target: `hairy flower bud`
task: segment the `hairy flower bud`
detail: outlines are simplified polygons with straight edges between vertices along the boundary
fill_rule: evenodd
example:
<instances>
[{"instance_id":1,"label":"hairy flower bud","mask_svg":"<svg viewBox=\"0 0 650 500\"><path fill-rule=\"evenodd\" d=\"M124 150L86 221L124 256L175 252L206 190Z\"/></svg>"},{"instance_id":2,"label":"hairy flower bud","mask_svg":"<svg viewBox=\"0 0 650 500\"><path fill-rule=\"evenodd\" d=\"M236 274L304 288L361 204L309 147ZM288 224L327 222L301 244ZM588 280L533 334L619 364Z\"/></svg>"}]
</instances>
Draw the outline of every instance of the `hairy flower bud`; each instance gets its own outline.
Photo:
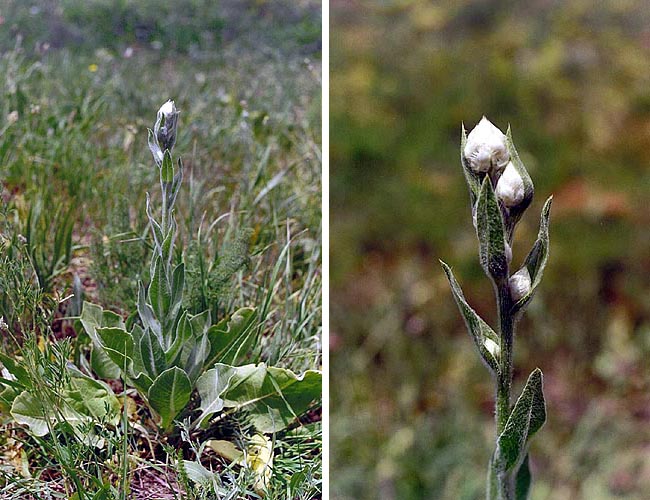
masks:
<instances>
[{"instance_id":1,"label":"hairy flower bud","mask_svg":"<svg viewBox=\"0 0 650 500\"><path fill-rule=\"evenodd\" d=\"M177 120L179 113L176 108L173 100L167 100L160 108L157 114L157 120L154 127L154 133L162 151L169 150L171 151L174 145L176 140L177 124Z\"/></svg>"},{"instance_id":2,"label":"hairy flower bud","mask_svg":"<svg viewBox=\"0 0 650 500\"><path fill-rule=\"evenodd\" d=\"M531 289L531 278L527 267L523 267L509 278L509 285L512 301L517 302L529 293Z\"/></svg>"},{"instance_id":3,"label":"hairy flower bud","mask_svg":"<svg viewBox=\"0 0 650 500\"><path fill-rule=\"evenodd\" d=\"M518 206L523 200L525 196L525 188L523 180L521 176L516 169L512 162L509 162L500 178L499 179L495 191L497 197L505 206L509 208Z\"/></svg>"},{"instance_id":4,"label":"hairy flower bud","mask_svg":"<svg viewBox=\"0 0 650 500\"><path fill-rule=\"evenodd\" d=\"M484 116L469 134L463 151L464 155L472 170L476 172L487 172L492 168L500 171L505 167L510 158L507 148L505 135Z\"/></svg>"}]
</instances>

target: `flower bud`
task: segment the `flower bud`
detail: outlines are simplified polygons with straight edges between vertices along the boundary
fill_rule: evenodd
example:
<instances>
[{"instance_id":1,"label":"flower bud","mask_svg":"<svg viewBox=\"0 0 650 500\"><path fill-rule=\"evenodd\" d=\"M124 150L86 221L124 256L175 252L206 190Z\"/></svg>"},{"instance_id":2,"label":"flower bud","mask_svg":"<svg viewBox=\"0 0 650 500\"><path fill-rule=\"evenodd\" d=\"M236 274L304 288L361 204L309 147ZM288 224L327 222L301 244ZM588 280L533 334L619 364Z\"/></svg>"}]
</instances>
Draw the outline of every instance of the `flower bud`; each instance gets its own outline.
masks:
<instances>
[{"instance_id":1,"label":"flower bud","mask_svg":"<svg viewBox=\"0 0 650 500\"><path fill-rule=\"evenodd\" d=\"M509 285L512 301L517 302L529 293L531 289L531 278L527 268L525 266L509 278Z\"/></svg>"},{"instance_id":2,"label":"flower bud","mask_svg":"<svg viewBox=\"0 0 650 500\"><path fill-rule=\"evenodd\" d=\"M512 162L509 162L505 168L503 173L499 179L496 186L495 193L497 197L505 206L509 208L518 206L523 200L525 196L525 188L523 180L521 176L516 169Z\"/></svg>"},{"instance_id":3,"label":"flower bud","mask_svg":"<svg viewBox=\"0 0 650 500\"><path fill-rule=\"evenodd\" d=\"M157 114L157 120L154 127L154 133L162 151L169 150L171 151L176 141L177 124L177 120L179 113L175 106L174 101L168 99L160 108Z\"/></svg>"},{"instance_id":4,"label":"flower bud","mask_svg":"<svg viewBox=\"0 0 650 500\"><path fill-rule=\"evenodd\" d=\"M492 167L499 171L503 169L510 159L506 144L506 136L484 116L474 129L468 135L463 153L473 172L488 172Z\"/></svg>"},{"instance_id":5,"label":"flower bud","mask_svg":"<svg viewBox=\"0 0 650 500\"><path fill-rule=\"evenodd\" d=\"M487 350L496 358L500 355L500 346L490 338L486 338L484 341L484 345Z\"/></svg>"}]
</instances>

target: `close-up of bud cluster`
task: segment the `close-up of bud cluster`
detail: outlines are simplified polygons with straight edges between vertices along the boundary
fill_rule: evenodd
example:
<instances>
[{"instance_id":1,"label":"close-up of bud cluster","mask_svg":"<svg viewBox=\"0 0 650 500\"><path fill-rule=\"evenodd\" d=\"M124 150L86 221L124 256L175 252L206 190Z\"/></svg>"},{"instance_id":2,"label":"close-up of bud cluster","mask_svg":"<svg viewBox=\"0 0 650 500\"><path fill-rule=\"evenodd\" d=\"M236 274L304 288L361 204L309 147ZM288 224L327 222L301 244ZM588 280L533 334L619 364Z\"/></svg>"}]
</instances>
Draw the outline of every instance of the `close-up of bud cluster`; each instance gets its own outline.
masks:
<instances>
[{"instance_id":1,"label":"close-up of bud cluster","mask_svg":"<svg viewBox=\"0 0 650 500\"><path fill-rule=\"evenodd\" d=\"M468 135L463 126L461 141L461 162L470 193L473 221L479 244L479 255L481 266L494 285L498 310L497 330L492 329L467 302L459 284L448 265L441 262L451 286L452 293L482 359L493 375L496 383L495 417L497 430L496 448L490 462L486 497L490 500L527 499L531 481L528 454L529 439L539 430L546 420L546 409L542 386L542 372L537 368L531 373L521 394L513 407L511 401L513 373L513 341L516 321L538 287L547 261L549 244L548 227L552 197L543 206L539 232L535 243L520 267L513 266L512 249L515 227L532 201L534 192L533 183L515 148L509 127L505 134L484 116Z\"/></svg>"}]
</instances>

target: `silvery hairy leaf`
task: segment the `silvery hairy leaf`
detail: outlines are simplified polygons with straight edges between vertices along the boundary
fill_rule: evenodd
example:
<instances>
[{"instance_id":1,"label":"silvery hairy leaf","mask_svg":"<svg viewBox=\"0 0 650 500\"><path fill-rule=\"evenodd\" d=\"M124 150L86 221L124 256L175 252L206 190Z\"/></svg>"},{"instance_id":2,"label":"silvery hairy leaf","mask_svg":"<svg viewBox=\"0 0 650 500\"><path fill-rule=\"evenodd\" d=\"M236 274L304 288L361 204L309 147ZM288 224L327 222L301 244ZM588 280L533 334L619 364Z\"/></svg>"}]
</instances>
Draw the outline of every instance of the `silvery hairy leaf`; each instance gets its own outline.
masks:
<instances>
[{"instance_id":1,"label":"silvery hairy leaf","mask_svg":"<svg viewBox=\"0 0 650 500\"><path fill-rule=\"evenodd\" d=\"M546 419L546 406L543 391L543 374L537 367L531 374L507 421L505 428L498 438L494 462L499 473L510 473L520 467L527 453L529 440L543 425Z\"/></svg>"},{"instance_id":2,"label":"silvery hairy leaf","mask_svg":"<svg viewBox=\"0 0 650 500\"><path fill-rule=\"evenodd\" d=\"M460 311L469 332L483 360L493 373L499 372L499 364L498 357L487 347L491 341L496 346L500 346L500 341L498 336L492 329L469 305L464 296L461 288L454 276L449 266L445 263L440 261L449 281L454 299Z\"/></svg>"},{"instance_id":3,"label":"silvery hairy leaf","mask_svg":"<svg viewBox=\"0 0 650 500\"><path fill-rule=\"evenodd\" d=\"M537 238L531 250L525 260L524 265L527 269L531 279L531 287L529 292L514 304L514 312L520 312L529 303L533 296L536 289L541 281L548 258L549 248L549 223L552 200L552 195L545 203L542 210L539 230Z\"/></svg>"},{"instance_id":4,"label":"silvery hairy leaf","mask_svg":"<svg viewBox=\"0 0 650 500\"><path fill-rule=\"evenodd\" d=\"M487 176L483 182L476 204L476 229L479 242L479 253L481 265L486 273L496 282L508 277L508 261L506 253L504 224L500 207L490 180Z\"/></svg>"},{"instance_id":5,"label":"silvery hairy leaf","mask_svg":"<svg viewBox=\"0 0 650 500\"><path fill-rule=\"evenodd\" d=\"M506 145L510 156L510 160L521 178L524 186L524 199L515 207L509 209L506 226L506 230L508 241L512 241L513 232L516 225L519 220L532 201L534 194L534 186L531 178L519 156L512 139L511 130L509 126L506 133Z\"/></svg>"}]
</instances>

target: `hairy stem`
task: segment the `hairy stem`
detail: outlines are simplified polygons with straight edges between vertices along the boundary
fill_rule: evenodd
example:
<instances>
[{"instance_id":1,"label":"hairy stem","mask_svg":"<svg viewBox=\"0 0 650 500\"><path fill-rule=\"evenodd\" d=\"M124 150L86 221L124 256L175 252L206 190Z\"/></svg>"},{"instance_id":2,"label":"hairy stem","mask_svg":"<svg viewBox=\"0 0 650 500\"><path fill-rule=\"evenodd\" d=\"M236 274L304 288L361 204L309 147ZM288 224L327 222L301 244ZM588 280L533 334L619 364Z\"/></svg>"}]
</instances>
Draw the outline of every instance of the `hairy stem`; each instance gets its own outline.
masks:
<instances>
[{"instance_id":1,"label":"hairy stem","mask_svg":"<svg viewBox=\"0 0 650 500\"><path fill-rule=\"evenodd\" d=\"M512 311L512 300L507 280L497 285L498 315L501 344L500 368L497 378L496 415L497 436L501 434L505 429L510 412L510 398L512 382L512 354L514 327L514 319ZM508 474L498 474L498 481L499 497L503 500L509 500L513 498L513 484Z\"/></svg>"}]
</instances>

